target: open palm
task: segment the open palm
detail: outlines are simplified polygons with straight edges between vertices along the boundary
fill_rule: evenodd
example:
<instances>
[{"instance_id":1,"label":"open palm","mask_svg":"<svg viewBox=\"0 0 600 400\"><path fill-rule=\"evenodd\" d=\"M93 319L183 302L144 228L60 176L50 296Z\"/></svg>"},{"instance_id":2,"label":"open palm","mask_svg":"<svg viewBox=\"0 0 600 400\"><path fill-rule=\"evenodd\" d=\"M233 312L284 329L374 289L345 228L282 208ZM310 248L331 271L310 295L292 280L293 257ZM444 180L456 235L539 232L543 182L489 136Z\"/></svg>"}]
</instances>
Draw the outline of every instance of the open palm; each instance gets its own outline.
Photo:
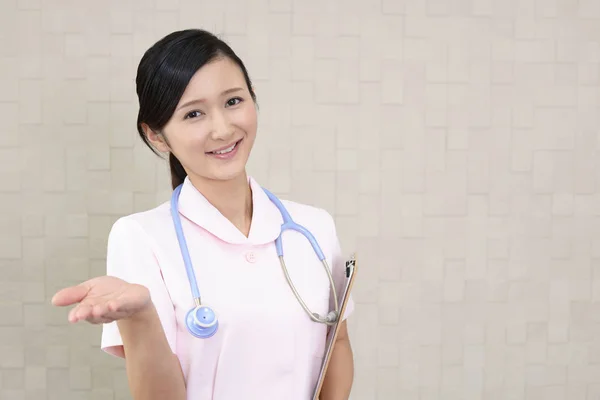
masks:
<instances>
[{"instance_id":1,"label":"open palm","mask_svg":"<svg viewBox=\"0 0 600 400\"><path fill-rule=\"evenodd\" d=\"M127 318L142 310L150 304L150 295L148 289L142 285L132 284L118 278L109 276L103 276L88 280L78 285L63 289L56 293L52 300L53 305L60 306L66 306L77 304L70 312L68 317L69 321L73 323L84 320L94 324L107 323L117 320Z\"/></svg>"}]
</instances>

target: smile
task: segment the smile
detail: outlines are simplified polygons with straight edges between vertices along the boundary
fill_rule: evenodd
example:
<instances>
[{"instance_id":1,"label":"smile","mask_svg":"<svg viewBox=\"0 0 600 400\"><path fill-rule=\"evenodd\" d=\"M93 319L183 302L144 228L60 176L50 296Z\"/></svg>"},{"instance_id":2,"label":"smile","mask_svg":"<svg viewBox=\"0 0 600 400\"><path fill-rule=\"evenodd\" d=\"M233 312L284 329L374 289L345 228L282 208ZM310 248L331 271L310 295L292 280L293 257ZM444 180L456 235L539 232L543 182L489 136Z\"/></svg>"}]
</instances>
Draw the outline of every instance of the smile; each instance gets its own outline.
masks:
<instances>
[{"instance_id":1,"label":"smile","mask_svg":"<svg viewBox=\"0 0 600 400\"><path fill-rule=\"evenodd\" d=\"M228 147L217 150L212 151L207 153L207 154L215 156L219 158L227 158L228 156L232 156L236 151L238 147L239 143L241 143L242 139L239 140Z\"/></svg>"}]
</instances>

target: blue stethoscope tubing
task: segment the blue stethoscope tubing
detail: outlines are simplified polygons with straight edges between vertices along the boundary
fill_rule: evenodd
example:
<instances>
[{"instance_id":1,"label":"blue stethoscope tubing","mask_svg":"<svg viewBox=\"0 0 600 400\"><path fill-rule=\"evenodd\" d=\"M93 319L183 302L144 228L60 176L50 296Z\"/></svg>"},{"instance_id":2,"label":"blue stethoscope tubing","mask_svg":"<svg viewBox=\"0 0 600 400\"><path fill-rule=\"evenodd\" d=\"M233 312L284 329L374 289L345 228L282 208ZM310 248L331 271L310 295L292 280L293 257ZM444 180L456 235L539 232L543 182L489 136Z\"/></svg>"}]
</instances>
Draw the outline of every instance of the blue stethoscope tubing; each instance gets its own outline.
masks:
<instances>
[{"instance_id":1,"label":"blue stethoscope tubing","mask_svg":"<svg viewBox=\"0 0 600 400\"><path fill-rule=\"evenodd\" d=\"M334 325L339 317L339 305L333 277L325 256L314 235L304 227L298 224L293 220L283 204L274 194L263 188L264 192L279 211L283 220L280 233L275 240L276 251L283 271L287 281L295 296L312 321L329 325ZM295 230L304 236L310 243L314 251L326 270L334 300L334 310L329 312L325 317L311 311L301 297L291 279L286 267L283 254L282 235L287 230ZM182 226L178 208L179 197L183 184L174 189L170 203L171 214L190 286L195 305L186 315L185 321L189 332L197 338L210 338L217 332L219 324L217 316L213 309L202 304L200 293L191 259Z\"/></svg>"}]
</instances>

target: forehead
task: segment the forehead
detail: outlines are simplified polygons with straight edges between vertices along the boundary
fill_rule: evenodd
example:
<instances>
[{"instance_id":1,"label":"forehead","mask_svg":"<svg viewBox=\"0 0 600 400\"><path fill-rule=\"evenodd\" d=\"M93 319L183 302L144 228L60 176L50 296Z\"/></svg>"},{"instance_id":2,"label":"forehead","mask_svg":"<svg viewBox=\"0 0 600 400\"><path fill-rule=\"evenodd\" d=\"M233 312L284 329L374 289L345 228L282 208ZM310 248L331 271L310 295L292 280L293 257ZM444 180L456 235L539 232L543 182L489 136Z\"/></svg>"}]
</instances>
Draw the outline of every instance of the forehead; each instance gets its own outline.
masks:
<instances>
[{"instance_id":1,"label":"forehead","mask_svg":"<svg viewBox=\"0 0 600 400\"><path fill-rule=\"evenodd\" d=\"M182 97L181 102L194 99L202 98L206 99L219 96L226 90L235 87L240 87L245 88L246 84L242 70L237 64L228 58L223 57L214 60L200 68L194 75L190 81Z\"/></svg>"}]
</instances>

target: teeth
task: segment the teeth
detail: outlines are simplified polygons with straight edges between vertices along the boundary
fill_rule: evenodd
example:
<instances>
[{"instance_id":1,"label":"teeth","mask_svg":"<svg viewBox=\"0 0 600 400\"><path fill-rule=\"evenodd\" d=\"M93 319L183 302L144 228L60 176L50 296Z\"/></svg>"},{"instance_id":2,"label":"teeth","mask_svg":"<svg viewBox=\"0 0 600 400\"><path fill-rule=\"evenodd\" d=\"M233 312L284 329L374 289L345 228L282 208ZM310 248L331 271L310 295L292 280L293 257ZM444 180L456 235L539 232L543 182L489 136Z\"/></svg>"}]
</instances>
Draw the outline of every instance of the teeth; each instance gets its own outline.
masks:
<instances>
[{"instance_id":1,"label":"teeth","mask_svg":"<svg viewBox=\"0 0 600 400\"><path fill-rule=\"evenodd\" d=\"M225 154L230 152L235 148L236 144L235 142L232 146L226 149L220 151L216 151L213 153L218 154Z\"/></svg>"}]
</instances>

